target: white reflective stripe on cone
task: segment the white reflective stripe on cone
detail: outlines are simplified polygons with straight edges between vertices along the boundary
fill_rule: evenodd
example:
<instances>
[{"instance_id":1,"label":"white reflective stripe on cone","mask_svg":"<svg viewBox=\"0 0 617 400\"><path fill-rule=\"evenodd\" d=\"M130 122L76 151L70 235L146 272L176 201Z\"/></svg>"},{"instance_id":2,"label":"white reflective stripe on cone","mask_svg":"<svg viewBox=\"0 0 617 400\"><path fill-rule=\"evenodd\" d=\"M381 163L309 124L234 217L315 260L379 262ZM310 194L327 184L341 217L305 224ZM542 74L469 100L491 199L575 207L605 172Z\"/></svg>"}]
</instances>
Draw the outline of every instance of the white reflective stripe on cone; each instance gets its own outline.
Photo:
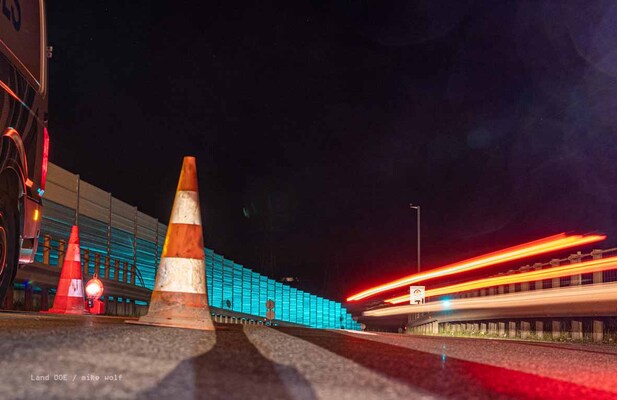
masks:
<instances>
[{"instance_id":1,"label":"white reflective stripe on cone","mask_svg":"<svg viewBox=\"0 0 617 400\"><path fill-rule=\"evenodd\" d=\"M83 283L81 279L71 279L71 282L69 286L68 293L68 297L82 297L83 299Z\"/></svg>"},{"instance_id":2,"label":"white reflective stripe on cone","mask_svg":"<svg viewBox=\"0 0 617 400\"><path fill-rule=\"evenodd\" d=\"M198 193L194 191L178 191L175 198L170 219L169 224L178 224L201 225L201 217Z\"/></svg>"},{"instance_id":3,"label":"white reflective stripe on cone","mask_svg":"<svg viewBox=\"0 0 617 400\"><path fill-rule=\"evenodd\" d=\"M68 261L80 262L80 253L78 245L74 244L69 244L66 253L65 260Z\"/></svg>"},{"instance_id":4,"label":"white reflective stripe on cone","mask_svg":"<svg viewBox=\"0 0 617 400\"><path fill-rule=\"evenodd\" d=\"M170 257L162 257L156 279L154 290L159 291L176 292L206 294L205 277L205 264L204 260L186 258Z\"/></svg>"}]
</instances>

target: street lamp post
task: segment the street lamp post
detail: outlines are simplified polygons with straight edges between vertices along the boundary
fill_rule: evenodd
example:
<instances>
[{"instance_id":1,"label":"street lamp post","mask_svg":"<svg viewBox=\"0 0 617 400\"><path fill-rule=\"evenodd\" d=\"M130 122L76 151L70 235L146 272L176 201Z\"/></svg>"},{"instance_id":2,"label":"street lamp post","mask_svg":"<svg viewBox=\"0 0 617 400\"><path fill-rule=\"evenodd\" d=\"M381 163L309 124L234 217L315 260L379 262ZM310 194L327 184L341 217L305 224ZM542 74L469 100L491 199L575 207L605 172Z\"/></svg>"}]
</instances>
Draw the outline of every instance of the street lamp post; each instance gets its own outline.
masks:
<instances>
[{"instance_id":1,"label":"street lamp post","mask_svg":"<svg viewBox=\"0 0 617 400\"><path fill-rule=\"evenodd\" d=\"M421 213L420 206L418 205L414 205L410 203L410 205L409 205L411 209L416 209L417 211L417 267L418 273L420 273L421 265Z\"/></svg>"},{"instance_id":2,"label":"street lamp post","mask_svg":"<svg viewBox=\"0 0 617 400\"><path fill-rule=\"evenodd\" d=\"M409 205L411 209L417 210L417 270L420 274L421 264L421 238L420 234L421 230L420 231L421 225L421 211L419 205L413 205L411 202ZM420 313L408 314L408 322L409 324L413 321L414 317L417 319L422 315Z\"/></svg>"}]
</instances>

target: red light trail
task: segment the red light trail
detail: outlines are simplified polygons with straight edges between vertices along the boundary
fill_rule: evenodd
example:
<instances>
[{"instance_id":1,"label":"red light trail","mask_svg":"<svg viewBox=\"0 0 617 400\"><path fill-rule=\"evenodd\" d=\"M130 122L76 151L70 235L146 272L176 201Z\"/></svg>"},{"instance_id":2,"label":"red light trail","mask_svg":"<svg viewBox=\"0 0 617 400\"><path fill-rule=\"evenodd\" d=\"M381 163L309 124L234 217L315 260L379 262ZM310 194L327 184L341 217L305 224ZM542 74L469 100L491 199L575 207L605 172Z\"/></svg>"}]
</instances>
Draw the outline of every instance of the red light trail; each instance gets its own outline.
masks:
<instances>
[{"instance_id":1,"label":"red light trail","mask_svg":"<svg viewBox=\"0 0 617 400\"><path fill-rule=\"evenodd\" d=\"M476 280L448 286L429 290L424 293L426 297L438 296L448 294L503 285L529 282L547 279L559 278L567 276L611 270L617 268L617 256L608 258L556 267L504 276L494 277ZM398 304L410 301L409 295L405 295L385 300L385 301L391 304Z\"/></svg>"},{"instance_id":2,"label":"red light trail","mask_svg":"<svg viewBox=\"0 0 617 400\"><path fill-rule=\"evenodd\" d=\"M418 282L474 270L485 267L547 253L601 241L607 238L605 235L568 235L563 233L504 249L491 253L448 265L422 273L415 274L384 284L376 286L355 294L347 298L347 301L357 301L383 292L402 287Z\"/></svg>"}]
</instances>

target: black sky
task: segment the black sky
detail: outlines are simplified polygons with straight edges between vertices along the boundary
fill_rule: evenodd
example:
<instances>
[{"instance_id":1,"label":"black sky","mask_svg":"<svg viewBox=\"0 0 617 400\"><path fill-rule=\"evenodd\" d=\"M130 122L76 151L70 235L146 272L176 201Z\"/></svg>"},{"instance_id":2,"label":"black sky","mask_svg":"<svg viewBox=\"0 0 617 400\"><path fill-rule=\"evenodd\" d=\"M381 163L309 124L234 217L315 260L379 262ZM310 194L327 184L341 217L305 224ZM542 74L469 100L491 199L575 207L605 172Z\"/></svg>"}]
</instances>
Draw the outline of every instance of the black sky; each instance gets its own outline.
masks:
<instances>
[{"instance_id":1,"label":"black sky","mask_svg":"<svg viewBox=\"0 0 617 400\"><path fill-rule=\"evenodd\" d=\"M166 223L183 154L197 155L207 246L244 265L275 278L291 275L301 278L300 288L337 299L365 286L415 269L415 216L407 203L421 203L423 215L423 263L427 268L563 231L608 233L610 246L616 225L617 177L617 2L524 2L402 1L276 2L48 1L48 39L55 52L49 68L51 160Z\"/></svg>"}]
</instances>

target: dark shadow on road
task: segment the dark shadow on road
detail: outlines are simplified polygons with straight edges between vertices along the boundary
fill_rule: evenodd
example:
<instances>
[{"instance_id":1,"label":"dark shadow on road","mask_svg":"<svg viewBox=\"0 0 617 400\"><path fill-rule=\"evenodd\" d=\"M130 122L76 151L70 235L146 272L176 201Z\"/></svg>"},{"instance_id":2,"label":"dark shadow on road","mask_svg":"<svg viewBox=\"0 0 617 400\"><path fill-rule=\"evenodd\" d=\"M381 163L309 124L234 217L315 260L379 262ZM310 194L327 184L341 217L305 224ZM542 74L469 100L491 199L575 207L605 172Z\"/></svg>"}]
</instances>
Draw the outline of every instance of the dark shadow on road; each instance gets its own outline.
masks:
<instances>
[{"instance_id":1,"label":"dark shadow on road","mask_svg":"<svg viewBox=\"0 0 617 400\"><path fill-rule=\"evenodd\" d=\"M539 398L580 399L584 398L603 399L614 399L614 394L605 391L588 388L577 384L500 367L447 357L447 354L439 355L374 341L346 334L323 330L281 327L277 330L307 341L377 372L405 383L441 396L453 398ZM564 368L571 368L574 375L576 372L573 366L564 364ZM530 365L535 361L530 359Z\"/></svg>"},{"instance_id":2,"label":"dark shadow on road","mask_svg":"<svg viewBox=\"0 0 617 400\"><path fill-rule=\"evenodd\" d=\"M156 386L140 394L137 398L150 399L158 399L167 398L176 400L183 399L291 399L295 400L316 399L309 382L293 368L275 363L263 357L242 331L242 325L227 325L223 328L217 325L216 343L210 351L182 362Z\"/></svg>"}]
</instances>

